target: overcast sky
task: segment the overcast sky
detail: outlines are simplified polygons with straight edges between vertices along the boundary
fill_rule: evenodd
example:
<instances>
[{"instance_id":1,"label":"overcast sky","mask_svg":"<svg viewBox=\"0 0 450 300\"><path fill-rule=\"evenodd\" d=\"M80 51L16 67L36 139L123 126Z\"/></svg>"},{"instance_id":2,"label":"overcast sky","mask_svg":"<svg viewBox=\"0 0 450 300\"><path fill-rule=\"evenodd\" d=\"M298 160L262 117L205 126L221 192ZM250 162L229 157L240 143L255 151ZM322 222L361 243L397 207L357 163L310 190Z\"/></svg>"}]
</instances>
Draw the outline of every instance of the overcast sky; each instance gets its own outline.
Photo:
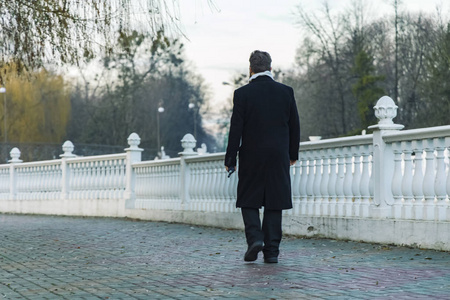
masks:
<instances>
[{"instance_id":1,"label":"overcast sky","mask_svg":"<svg viewBox=\"0 0 450 300\"><path fill-rule=\"evenodd\" d=\"M248 60L250 52L257 49L270 52L273 61L272 68L286 69L293 65L296 50L301 40L300 30L295 26L295 19L293 13L299 4L311 11L317 10L324 1L317 0L212 0L217 9L209 8L207 0L180 0L180 6L181 19L184 29L184 33L190 41L185 41L187 58L196 66L196 71L203 76L212 93L211 101L215 107L220 106L226 99L232 95L232 87L223 85L223 81L228 83L237 72L248 72ZM443 6L445 13L449 13L449 0L403 0L402 8L411 11L421 10L434 13L437 4ZM375 15L385 14L392 15L392 7L390 3L394 0L368 0ZM349 6L352 0L328 0L331 9L344 9Z\"/></svg>"}]
</instances>

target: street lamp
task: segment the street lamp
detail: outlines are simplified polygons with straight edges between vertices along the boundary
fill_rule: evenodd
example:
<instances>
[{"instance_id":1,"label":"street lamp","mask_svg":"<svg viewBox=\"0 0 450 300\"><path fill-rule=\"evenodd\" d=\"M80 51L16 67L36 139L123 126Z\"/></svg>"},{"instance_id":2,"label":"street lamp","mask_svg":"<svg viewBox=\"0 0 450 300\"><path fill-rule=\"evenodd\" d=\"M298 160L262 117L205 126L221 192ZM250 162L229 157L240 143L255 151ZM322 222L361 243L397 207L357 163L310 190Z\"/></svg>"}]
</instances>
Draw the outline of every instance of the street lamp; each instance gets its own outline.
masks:
<instances>
[{"instance_id":1,"label":"street lamp","mask_svg":"<svg viewBox=\"0 0 450 300\"><path fill-rule=\"evenodd\" d=\"M195 104L193 103L189 103L188 107L193 111L194 130L194 136L196 140L197 138L197 111L199 111L195 108L197 108Z\"/></svg>"},{"instance_id":2,"label":"street lamp","mask_svg":"<svg viewBox=\"0 0 450 300\"><path fill-rule=\"evenodd\" d=\"M161 149L160 131L160 118L159 114L164 112L164 107L160 106L159 106L157 110L157 143L158 147L157 151L158 153Z\"/></svg>"},{"instance_id":3,"label":"street lamp","mask_svg":"<svg viewBox=\"0 0 450 300\"><path fill-rule=\"evenodd\" d=\"M5 136L4 137L4 142L6 146L7 142L7 114L6 97L6 89L5 87L1 87L0 89L0 93L3 93L4 97L4 132Z\"/></svg>"}]
</instances>

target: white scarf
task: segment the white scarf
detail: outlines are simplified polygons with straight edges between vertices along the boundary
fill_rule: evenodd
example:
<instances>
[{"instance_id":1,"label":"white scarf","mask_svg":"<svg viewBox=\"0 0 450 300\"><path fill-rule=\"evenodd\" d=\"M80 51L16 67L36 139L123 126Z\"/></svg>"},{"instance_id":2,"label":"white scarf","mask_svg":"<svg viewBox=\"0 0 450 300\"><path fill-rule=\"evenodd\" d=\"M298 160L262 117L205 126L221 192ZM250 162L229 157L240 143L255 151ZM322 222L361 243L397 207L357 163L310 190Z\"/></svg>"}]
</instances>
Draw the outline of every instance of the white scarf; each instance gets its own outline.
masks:
<instances>
[{"instance_id":1,"label":"white scarf","mask_svg":"<svg viewBox=\"0 0 450 300\"><path fill-rule=\"evenodd\" d=\"M269 71L263 71L265 72L260 72L252 75L249 79L249 83L250 82L256 78L260 76L267 76L271 78L273 81L273 76L271 72Z\"/></svg>"}]
</instances>

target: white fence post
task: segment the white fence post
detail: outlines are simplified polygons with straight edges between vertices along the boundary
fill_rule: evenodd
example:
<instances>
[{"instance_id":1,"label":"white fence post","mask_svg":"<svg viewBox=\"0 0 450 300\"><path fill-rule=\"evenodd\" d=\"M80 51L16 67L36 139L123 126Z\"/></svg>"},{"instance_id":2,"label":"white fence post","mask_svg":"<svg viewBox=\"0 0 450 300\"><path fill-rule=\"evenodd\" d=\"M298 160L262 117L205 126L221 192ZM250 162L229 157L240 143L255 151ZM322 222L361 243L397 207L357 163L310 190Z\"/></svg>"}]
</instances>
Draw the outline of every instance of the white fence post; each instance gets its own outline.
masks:
<instances>
[{"instance_id":1,"label":"white fence post","mask_svg":"<svg viewBox=\"0 0 450 300\"><path fill-rule=\"evenodd\" d=\"M64 153L60 155L61 159L61 169L62 177L61 186L62 200L63 198L65 200L69 198L70 188L70 168L68 167L67 160L69 158L71 158L77 156L73 154L74 146L72 142L71 141L67 141L63 144L62 149Z\"/></svg>"},{"instance_id":2,"label":"white fence post","mask_svg":"<svg viewBox=\"0 0 450 300\"><path fill-rule=\"evenodd\" d=\"M19 159L21 153L19 149L15 147L10 152L11 160L7 161L10 163L10 200L15 200L17 192L17 181L15 169L15 165L18 163L22 163L22 160Z\"/></svg>"},{"instance_id":3,"label":"white fence post","mask_svg":"<svg viewBox=\"0 0 450 300\"><path fill-rule=\"evenodd\" d=\"M133 169L132 164L136 162L141 162L142 153L143 149L139 148L138 146L141 140L137 133L131 133L127 140L130 147L125 149L127 155L126 158L126 178L125 201L125 208L135 208L136 195L135 192L136 175Z\"/></svg>"},{"instance_id":4,"label":"white fence post","mask_svg":"<svg viewBox=\"0 0 450 300\"><path fill-rule=\"evenodd\" d=\"M181 141L181 144L183 148L183 152L179 152L180 158L180 195L179 195L184 210L189 206L190 197L189 193L190 179L190 166L186 163L185 158L191 156L198 154L193 150L196 146L197 142L192 134L186 134Z\"/></svg>"},{"instance_id":5,"label":"white fence post","mask_svg":"<svg viewBox=\"0 0 450 300\"><path fill-rule=\"evenodd\" d=\"M394 202L392 190L392 181L394 170L394 153L391 145L386 144L383 137L387 132L400 130L405 126L398 124L394 124L392 120L397 116L397 107L392 99L387 96L383 96L378 101L375 107L375 114L379 121L377 125L370 126L369 129L374 129L373 138L373 154L372 177L374 181L374 203L378 206L376 210L378 212L377 217L391 217L392 213L390 206L392 206Z\"/></svg>"}]
</instances>

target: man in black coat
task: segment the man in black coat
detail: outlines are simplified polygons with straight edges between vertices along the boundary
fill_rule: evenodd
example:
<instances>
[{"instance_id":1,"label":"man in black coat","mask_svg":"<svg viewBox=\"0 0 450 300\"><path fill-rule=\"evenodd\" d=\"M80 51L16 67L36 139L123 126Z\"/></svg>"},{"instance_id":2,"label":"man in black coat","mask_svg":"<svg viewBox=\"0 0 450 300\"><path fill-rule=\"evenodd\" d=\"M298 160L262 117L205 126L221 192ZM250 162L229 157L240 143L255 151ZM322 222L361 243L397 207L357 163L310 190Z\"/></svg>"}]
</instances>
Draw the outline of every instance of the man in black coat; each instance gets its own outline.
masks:
<instances>
[{"instance_id":1,"label":"man in black coat","mask_svg":"<svg viewBox=\"0 0 450 300\"><path fill-rule=\"evenodd\" d=\"M250 83L234 91L233 101L234 105L231 120L228 144L225 160L225 166L228 171L236 167L237 163L237 156L239 152L239 166L238 171L239 179L236 206L241 208L244 223L248 249L244 257L244 261L256 261L259 251L263 251L265 263L277 263L282 232L282 210L292 208L290 176L290 168L298 159L300 132L299 118L292 88L274 81L271 72L271 58L268 53L256 50L250 55ZM259 209L264 205L264 216L262 226L259 215Z\"/></svg>"}]
</instances>

